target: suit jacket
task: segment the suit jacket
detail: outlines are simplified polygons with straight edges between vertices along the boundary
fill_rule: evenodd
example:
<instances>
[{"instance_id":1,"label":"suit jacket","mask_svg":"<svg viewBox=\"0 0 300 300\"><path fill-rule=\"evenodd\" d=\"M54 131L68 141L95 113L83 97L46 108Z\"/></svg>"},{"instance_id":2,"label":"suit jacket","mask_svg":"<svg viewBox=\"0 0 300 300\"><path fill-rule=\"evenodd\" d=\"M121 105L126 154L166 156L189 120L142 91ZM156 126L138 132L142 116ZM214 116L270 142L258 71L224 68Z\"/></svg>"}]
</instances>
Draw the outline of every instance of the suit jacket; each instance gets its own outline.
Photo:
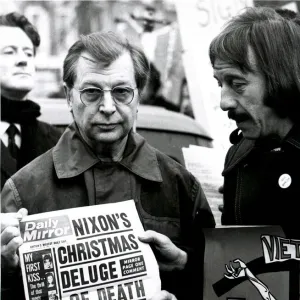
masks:
<instances>
[{"instance_id":1,"label":"suit jacket","mask_svg":"<svg viewBox=\"0 0 300 300\"><path fill-rule=\"evenodd\" d=\"M21 141L20 154L17 160L12 157L9 152L8 148L1 142L1 191L3 187L7 179L8 179L15 173L24 166L30 162L35 158L42 154L54 146L57 142L61 135L61 131L46 123L37 120L29 124L21 125Z\"/></svg>"}]
</instances>

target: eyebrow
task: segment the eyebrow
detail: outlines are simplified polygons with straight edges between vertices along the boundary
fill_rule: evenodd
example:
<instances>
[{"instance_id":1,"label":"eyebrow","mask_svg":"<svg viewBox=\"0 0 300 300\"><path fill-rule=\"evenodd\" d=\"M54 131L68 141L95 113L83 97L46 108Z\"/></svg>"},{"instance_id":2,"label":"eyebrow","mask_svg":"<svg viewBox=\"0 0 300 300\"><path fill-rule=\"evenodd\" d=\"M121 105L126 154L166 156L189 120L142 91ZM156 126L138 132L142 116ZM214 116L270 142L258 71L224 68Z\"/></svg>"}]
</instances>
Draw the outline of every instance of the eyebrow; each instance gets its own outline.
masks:
<instances>
[{"instance_id":1,"label":"eyebrow","mask_svg":"<svg viewBox=\"0 0 300 300\"><path fill-rule=\"evenodd\" d=\"M7 49L5 48L10 48L17 49L18 47L14 45L7 45L3 47L2 50ZM35 47L30 47L26 46L21 48L24 50L32 50L33 52L34 48Z\"/></svg>"},{"instance_id":2,"label":"eyebrow","mask_svg":"<svg viewBox=\"0 0 300 300\"><path fill-rule=\"evenodd\" d=\"M114 84L114 86L124 85L128 86L132 86L131 85L128 81L120 80L121 81L116 81Z\"/></svg>"},{"instance_id":3,"label":"eyebrow","mask_svg":"<svg viewBox=\"0 0 300 300\"><path fill-rule=\"evenodd\" d=\"M94 63L96 63L98 62L94 60L83 55L80 55L81 58L82 56L82 58Z\"/></svg>"},{"instance_id":4,"label":"eyebrow","mask_svg":"<svg viewBox=\"0 0 300 300\"><path fill-rule=\"evenodd\" d=\"M101 83L97 82L99 81L96 81L89 79L86 81L84 81L80 84L83 85L91 85L101 88ZM130 87L132 85L129 82L122 80L114 82L113 81L113 85L111 86L115 87L118 86L125 85Z\"/></svg>"},{"instance_id":5,"label":"eyebrow","mask_svg":"<svg viewBox=\"0 0 300 300\"><path fill-rule=\"evenodd\" d=\"M222 77L226 80L231 79L235 79L246 80L244 76L236 74L226 74ZM220 80L219 79L215 73L213 76L216 80Z\"/></svg>"}]
</instances>

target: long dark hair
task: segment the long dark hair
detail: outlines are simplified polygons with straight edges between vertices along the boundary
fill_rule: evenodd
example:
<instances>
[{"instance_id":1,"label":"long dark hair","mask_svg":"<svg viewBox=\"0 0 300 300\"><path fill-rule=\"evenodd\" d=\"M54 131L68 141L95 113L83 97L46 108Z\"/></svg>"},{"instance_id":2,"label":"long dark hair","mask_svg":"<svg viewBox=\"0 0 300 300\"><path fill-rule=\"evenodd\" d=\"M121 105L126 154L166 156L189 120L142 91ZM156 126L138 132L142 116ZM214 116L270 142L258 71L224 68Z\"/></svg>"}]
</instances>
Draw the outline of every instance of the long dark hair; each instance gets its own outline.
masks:
<instances>
[{"instance_id":1,"label":"long dark hair","mask_svg":"<svg viewBox=\"0 0 300 300\"><path fill-rule=\"evenodd\" d=\"M291 20L282 17L272 8L261 7L259 8L248 8L246 11L230 20L222 31L210 44L209 54L212 66L214 66L215 60L218 59L225 61L244 72L254 72L249 60L249 46L254 54L256 62L256 67L263 75L266 81L266 91L265 104L274 109L280 117L289 117L295 124L300 122L300 33L300 26Z\"/></svg>"}]
</instances>

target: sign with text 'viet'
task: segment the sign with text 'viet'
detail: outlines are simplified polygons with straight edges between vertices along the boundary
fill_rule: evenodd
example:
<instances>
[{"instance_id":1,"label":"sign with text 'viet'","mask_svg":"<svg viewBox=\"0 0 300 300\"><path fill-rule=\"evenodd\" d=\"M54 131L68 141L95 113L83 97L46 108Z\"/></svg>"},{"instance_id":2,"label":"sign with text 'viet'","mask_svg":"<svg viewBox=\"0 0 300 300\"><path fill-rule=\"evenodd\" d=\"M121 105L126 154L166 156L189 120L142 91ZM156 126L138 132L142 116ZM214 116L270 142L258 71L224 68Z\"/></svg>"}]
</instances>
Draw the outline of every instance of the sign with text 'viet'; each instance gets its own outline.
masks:
<instances>
[{"instance_id":1,"label":"sign with text 'viet'","mask_svg":"<svg viewBox=\"0 0 300 300\"><path fill-rule=\"evenodd\" d=\"M216 300L242 299L247 300L257 299L280 300L282 299L289 300L299 299L299 278L300 240L287 239L279 226L245 226L241 227L237 226L229 227L224 226L219 228L211 229L204 229L205 240L204 277L204 295L203 299Z\"/></svg>"}]
</instances>

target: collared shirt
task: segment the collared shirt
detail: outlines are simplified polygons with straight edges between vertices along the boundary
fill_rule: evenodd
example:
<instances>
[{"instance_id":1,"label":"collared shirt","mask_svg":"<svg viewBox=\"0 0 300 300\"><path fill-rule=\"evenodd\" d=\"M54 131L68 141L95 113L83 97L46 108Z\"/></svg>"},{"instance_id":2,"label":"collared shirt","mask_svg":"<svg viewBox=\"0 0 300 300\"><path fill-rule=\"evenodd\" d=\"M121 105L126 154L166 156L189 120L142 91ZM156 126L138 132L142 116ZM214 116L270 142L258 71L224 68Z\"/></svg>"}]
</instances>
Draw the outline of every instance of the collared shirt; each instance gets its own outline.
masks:
<instances>
[{"instance_id":1,"label":"collared shirt","mask_svg":"<svg viewBox=\"0 0 300 300\"><path fill-rule=\"evenodd\" d=\"M10 125L10 123L3 121L1 121L0 124L0 137L2 141L7 148L8 144L8 133L7 135L6 131ZM15 139L16 144L20 149L21 143L21 138L20 134L16 134ZM14 123L15 127L16 126L20 133L21 133L21 128L20 124L18 124Z\"/></svg>"},{"instance_id":2,"label":"collared shirt","mask_svg":"<svg viewBox=\"0 0 300 300\"><path fill-rule=\"evenodd\" d=\"M71 178L79 175L89 170L92 170L93 184L93 188L95 195L95 204L119 202L123 200L128 200L134 198L136 190L136 185L132 175L136 175L145 179L157 182L162 182L162 176L159 167L155 151L152 147L148 145L142 137L132 132L129 133L127 144L121 161L108 163L102 162L81 137L76 128L75 124L72 124L68 133L64 134L53 150L53 157L55 168L58 178Z\"/></svg>"}]
</instances>

